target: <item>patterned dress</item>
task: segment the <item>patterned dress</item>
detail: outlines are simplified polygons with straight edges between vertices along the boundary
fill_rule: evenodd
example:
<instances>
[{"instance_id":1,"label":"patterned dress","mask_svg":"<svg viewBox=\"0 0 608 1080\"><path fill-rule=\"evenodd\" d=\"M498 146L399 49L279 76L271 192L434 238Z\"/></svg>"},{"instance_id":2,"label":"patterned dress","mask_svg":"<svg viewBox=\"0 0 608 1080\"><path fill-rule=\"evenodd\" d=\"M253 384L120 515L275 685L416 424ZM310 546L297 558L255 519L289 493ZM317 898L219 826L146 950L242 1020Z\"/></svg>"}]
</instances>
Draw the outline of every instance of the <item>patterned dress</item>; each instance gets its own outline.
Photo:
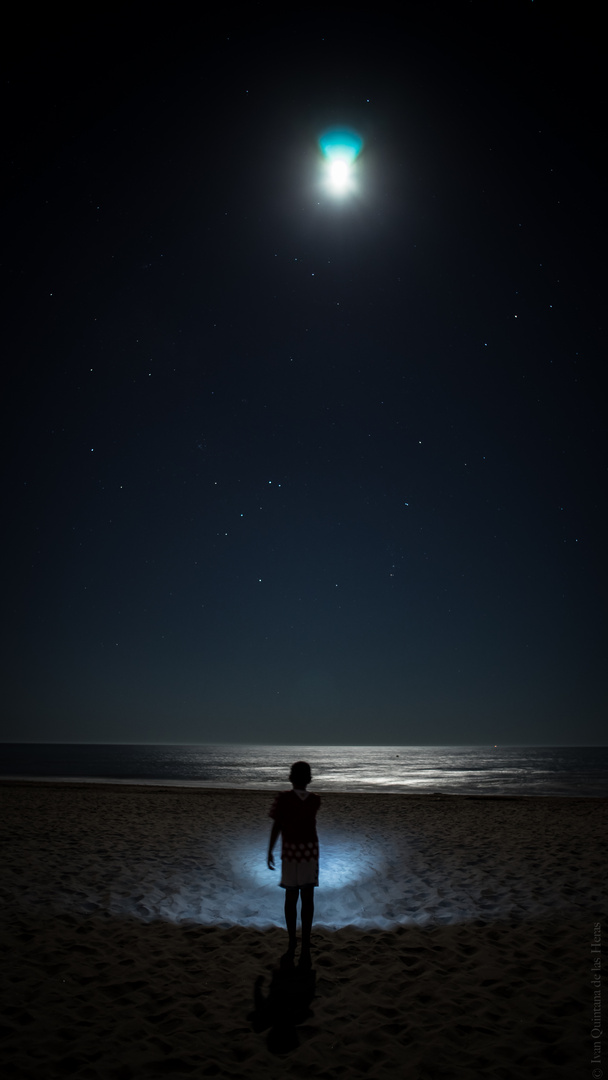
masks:
<instances>
[{"instance_id":1,"label":"patterned dress","mask_svg":"<svg viewBox=\"0 0 608 1080\"><path fill-rule=\"evenodd\" d=\"M319 846L316 825L316 817L321 801L317 794L293 789L279 793L270 809L270 815L280 827L282 836L282 887L289 888L305 885L318 885L318 875Z\"/></svg>"}]
</instances>

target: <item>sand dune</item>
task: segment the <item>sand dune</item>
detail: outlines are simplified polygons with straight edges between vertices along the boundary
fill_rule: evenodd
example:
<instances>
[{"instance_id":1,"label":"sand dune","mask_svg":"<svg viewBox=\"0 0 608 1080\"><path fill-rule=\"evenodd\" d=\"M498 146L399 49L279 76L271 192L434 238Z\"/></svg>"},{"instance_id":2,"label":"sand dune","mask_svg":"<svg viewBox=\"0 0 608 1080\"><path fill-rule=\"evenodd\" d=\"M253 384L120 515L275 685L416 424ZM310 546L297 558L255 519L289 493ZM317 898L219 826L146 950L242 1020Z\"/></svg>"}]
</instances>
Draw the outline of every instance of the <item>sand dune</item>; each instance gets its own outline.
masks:
<instances>
[{"instance_id":1,"label":"sand dune","mask_svg":"<svg viewBox=\"0 0 608 1080\"><path fill-rule=\"evenodd\" d=\"M602 869L606 864L605 800L582 799L478 799L362 794L325 795L319 821L321 873L313 932L313 973L281 973L277 963L285 945L281 891L265 865L269 797L263 792L7 783L1 785L3 864L0 898L4 1014L1 1023L3 1077L86 1077L209 1076L284 1077L289 1075L407 1077L567 1077L591 1075L593 994L591 941L606 908Z\"/></svg>"}]
</instances>

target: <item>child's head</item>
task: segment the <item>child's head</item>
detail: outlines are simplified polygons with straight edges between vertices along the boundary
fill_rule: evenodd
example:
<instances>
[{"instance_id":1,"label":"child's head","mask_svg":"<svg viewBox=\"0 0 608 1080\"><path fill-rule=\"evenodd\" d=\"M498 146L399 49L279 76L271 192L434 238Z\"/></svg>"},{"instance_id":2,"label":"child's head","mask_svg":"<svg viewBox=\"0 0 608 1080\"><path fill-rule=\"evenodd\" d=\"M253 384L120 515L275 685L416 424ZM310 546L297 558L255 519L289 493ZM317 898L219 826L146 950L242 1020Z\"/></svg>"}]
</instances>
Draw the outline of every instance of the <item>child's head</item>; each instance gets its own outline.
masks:
<instances>
[{"instance_id":1,"label":"child's head","mask_svg":"<svg viewBox=\"0 0 608 1080\"><path fill-rule=\"evenodd\" d=\"M292 765L289 777L290 781L295 788L300 789L305 789L312 779L310 765L304 761L297 761Z\"/></svg>"}]
</instances>

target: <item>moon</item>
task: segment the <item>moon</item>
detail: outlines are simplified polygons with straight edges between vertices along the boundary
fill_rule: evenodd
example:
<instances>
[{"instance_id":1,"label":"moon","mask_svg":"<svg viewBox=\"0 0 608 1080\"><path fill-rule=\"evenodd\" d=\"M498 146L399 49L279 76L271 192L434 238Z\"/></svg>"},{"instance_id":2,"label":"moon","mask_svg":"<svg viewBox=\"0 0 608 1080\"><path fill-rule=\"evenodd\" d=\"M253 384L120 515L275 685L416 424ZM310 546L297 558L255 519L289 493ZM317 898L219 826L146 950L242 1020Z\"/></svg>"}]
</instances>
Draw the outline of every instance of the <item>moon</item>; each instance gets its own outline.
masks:
<instances>
[{"instance_id":1,"label":"moon","mask_svg":"<svg viewBox=\"0 0 608 1080\"><path fill-rule=\"evenodd\" d=\"M327 184L330 190L338 195L346 194L352 187L354 180L350 162L340 158L329 162L327 173Z\"/></svg>"},{"instance_id":2,"label":"moon","mask_svg":"<svg viewBox=\"0 0 608 1080\"><path fill-rule=\"evenodd\" d=\"M324 186L329 193L337 197L343 197L357 190L356 173L356 160L363 146L363 138L350 128L334 128L323 133L318 141L324 158L323 173Z\"/></svg>"}]
</instances>

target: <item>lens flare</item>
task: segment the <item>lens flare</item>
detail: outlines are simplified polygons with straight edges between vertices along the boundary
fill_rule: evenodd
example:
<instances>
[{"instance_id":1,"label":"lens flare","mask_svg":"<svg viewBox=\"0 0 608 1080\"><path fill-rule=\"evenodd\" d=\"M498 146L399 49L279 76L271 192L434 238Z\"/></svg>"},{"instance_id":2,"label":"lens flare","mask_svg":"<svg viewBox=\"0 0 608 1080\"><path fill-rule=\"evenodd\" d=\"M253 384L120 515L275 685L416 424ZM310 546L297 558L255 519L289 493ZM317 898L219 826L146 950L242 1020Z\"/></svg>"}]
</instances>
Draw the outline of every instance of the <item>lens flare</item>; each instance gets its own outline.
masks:
<instances>
[{"instance_id":1,"label":"lens flare","mask_svg":"<svg viewBox=\"0 0 608 1080\"><path fill-rule=\"evenodd\" d=\"M351 129L343 128L333 128L324 133L319 139L319 143L324 156L330 160L339 158L352 163L360 153L363 145L363 139Z\"/></svg>"}]
</instances>

